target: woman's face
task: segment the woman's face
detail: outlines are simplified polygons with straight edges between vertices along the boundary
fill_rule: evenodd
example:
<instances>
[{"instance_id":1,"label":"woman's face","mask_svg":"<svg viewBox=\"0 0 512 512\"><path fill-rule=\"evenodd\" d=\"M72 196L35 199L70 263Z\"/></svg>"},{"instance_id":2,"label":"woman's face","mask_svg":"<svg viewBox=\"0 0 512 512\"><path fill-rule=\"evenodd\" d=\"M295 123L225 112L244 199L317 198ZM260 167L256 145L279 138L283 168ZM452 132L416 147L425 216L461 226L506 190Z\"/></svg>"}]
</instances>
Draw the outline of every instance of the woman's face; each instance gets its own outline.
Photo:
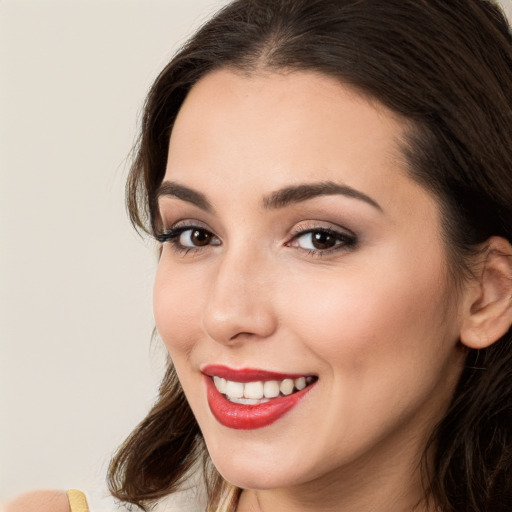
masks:
<instances>
[{"instance_id":1,"label":"woman's face","mask_svg":"<svg viewBox=\"0 0 512 512\"><path fill-rule=\"evenodd\" d=\"M463 354L457 347L461 318L448 273L437 200L408 176L399 145L405 129L401 121L382 105L368 100L330 78L307 72L244 75L222 69L207 76L192 89L178 116L170 140L169 159L158 201L164 242L155 283L154 305L157 328L172 358L188 400L201 429L214 464L228 481L243 488L273 489L345 478L367 478L379 472L412 474L431 430L444 413L462 367Z\"/></svg>"}]
</instances>

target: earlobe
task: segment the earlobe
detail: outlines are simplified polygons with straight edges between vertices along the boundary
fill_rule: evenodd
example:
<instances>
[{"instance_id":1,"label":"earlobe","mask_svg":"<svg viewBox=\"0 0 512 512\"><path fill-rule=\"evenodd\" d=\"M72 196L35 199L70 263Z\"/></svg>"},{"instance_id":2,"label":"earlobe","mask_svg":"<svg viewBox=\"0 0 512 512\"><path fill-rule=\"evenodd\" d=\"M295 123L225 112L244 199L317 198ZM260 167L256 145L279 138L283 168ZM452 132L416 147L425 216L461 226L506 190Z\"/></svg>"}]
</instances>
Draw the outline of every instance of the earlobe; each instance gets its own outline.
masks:
<instances>
[{"instance_id":1,"label":"earlobe","mask_svg":"<svg viewBox=\"0 0 512 512\"><path fill-rule=\"evenodd\" d=\"M473 349L482 349L491 345L503 336L508 331L512 324L512 247L506 239L499 237L491 237L486 243L485 259L480 270L478 280L471 289L466 290L468 294L464 313L465 317L461 326L460 340L466 346Z\"/></svg>"}]
</instances>

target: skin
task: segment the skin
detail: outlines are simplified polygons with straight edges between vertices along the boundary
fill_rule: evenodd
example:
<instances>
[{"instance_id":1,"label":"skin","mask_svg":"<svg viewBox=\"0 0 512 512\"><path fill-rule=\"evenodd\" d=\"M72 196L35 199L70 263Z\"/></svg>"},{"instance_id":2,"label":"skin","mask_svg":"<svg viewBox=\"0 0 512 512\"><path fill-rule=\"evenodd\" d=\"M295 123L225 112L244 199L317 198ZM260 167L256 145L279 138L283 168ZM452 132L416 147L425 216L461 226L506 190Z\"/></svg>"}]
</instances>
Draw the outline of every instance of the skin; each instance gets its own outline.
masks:
<instances>
[{"instance_id":1,"label":"skin","mask_svg":"<svg viewBox=\"0 0 512 512\"><path fill-rule=\"evenodd\" d=\"M244 489L238 511L279 511L410 512L423 498L418 466L429 434L446 409L463 365L464 352L459 341L466 318L466 290L457 293L448 275L446 251L442 240L439 208L436 198L410 178L400 147L406 124L382 105L369 100L329 77L306 72L241 74L222 69L206 76L192 89L179 114L171 136L165 179L202 193L211 205L210 211L170 194L158 198L162 229L193 225L213 235L210 244L196 247L187 230L172 242L164 242L154 287L154 308L157 328L171 356L214 463L225 479ZM209 409L201 369L205 364L221 364L236 368L248 367L288 373L315 374L320 378L303 402L270 426L254 430L233 430L218 424ZM269 195L285 187L329 182L350 186L379 205L341 194L325 195L271 209L262 204ZM311 235L296 233L327 228L356 235L357 243L335 242L336 250L313 250Z\"/></svg>"},{"instance_id":2,"label":"skin","mask_svg":"<svg viewBox=\"0 0 512 512\"><path fill-rule=\"evenodd\" d=\"M31 491L19 496L5 505L4 512L70 512L69 502L66 494L64 491L52 490L40 490L36 491Z\"/></svg>"}]
</instances>

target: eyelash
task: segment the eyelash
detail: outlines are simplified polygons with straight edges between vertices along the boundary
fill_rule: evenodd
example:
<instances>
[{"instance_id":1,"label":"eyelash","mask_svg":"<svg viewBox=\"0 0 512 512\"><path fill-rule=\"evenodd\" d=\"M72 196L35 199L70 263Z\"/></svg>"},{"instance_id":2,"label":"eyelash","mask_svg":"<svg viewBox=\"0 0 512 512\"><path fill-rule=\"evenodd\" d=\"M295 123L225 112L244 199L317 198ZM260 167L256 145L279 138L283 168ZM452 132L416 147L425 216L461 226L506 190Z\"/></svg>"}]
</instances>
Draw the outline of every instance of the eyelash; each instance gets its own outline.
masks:
<instances>
[{"instance_id":1,"label":"eyelash","mask_svg":"<svg viewBox=\"0 0 512 512\"><path fill-rule=\"evenodd\" d=\"M318 257L336 252L350 249L357 245L358 241L356 235L351 232L342 232L329 228L316 226L308 229L298 228L292 235L290 241L285 244L288 247L297 247L299 250L307 252L310 256ZM171 228L165 232L155 236L156 240L161 243L170 243L172 249L181 254L185 255L191 252L201 251L203 248L220 245L220 240L210 231L200 226L194 225L183 225ZM304 236L318 234L326 235L333 238L336 244L333 247L324 249L307 249L293 245ZM195 231L206 235L217 241L216 243L209 243L202 246L186 246L180 243L180 236L187 231Z\"/></svg>"},{"instance_id":2,"label":"eyelash","mask_svg":"<svg viewBox=\"0 0 512 512\"><path fill-rule=\"evenodd\" d=\"M194 231L206 234L217 240L219 239L210 231L201 226L193 225L183 225L171 228L163 233L156 236L156 240L162 244L167 243L171 244L172 249L181 254L185 255L191 252L199 251L206 247L213 245L219 245L221 244L208 244L204 246L185 246L181 244L179 240L182 234L188 231Z\"/></svg>"},{"instance_id":3,"label":"eyelash","mask_svg":"<svg viewBox=\"0 0 512 512\"><path fill-rule=\"evenodd\" d=\"M345 251L355 247L357 243L357 238L355 234L347 231L343 232L327 227L316 226L309 228L299 228L293 233L290 241L286 245L290 247L301 238L307 235L319 234L326 235L334 239L335 245L333 247L324 249L307 249L299 247L297 248L303 251L306 251L310 256L319 257L341 251Z\"/></svg>"}]
</instances>

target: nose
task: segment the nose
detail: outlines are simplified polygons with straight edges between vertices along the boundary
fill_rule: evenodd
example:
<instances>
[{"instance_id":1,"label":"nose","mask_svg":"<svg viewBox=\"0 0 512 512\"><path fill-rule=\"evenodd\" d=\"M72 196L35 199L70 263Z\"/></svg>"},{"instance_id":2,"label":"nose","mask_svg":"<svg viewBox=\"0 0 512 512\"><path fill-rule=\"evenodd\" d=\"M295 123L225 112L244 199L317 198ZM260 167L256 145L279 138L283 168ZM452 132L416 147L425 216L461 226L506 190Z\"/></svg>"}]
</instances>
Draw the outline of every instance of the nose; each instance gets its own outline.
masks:
<instances>
[{"instance_id":1,"label":"nose","mask_svg":"<svg viewBox=\"0 0 512 512\"><path fill-rule=\"evenodd\" d=\"M272 290L274 286L275 280L263 257L260 258L239 253L223 258L219 261L209 286L209 291L204 308L202 322L204 330L211 339L219 343L230 345L240 344L248 340L260 340L271 336L277 327L277 319L272 303Z\"/></svg>"}]
</instances>

